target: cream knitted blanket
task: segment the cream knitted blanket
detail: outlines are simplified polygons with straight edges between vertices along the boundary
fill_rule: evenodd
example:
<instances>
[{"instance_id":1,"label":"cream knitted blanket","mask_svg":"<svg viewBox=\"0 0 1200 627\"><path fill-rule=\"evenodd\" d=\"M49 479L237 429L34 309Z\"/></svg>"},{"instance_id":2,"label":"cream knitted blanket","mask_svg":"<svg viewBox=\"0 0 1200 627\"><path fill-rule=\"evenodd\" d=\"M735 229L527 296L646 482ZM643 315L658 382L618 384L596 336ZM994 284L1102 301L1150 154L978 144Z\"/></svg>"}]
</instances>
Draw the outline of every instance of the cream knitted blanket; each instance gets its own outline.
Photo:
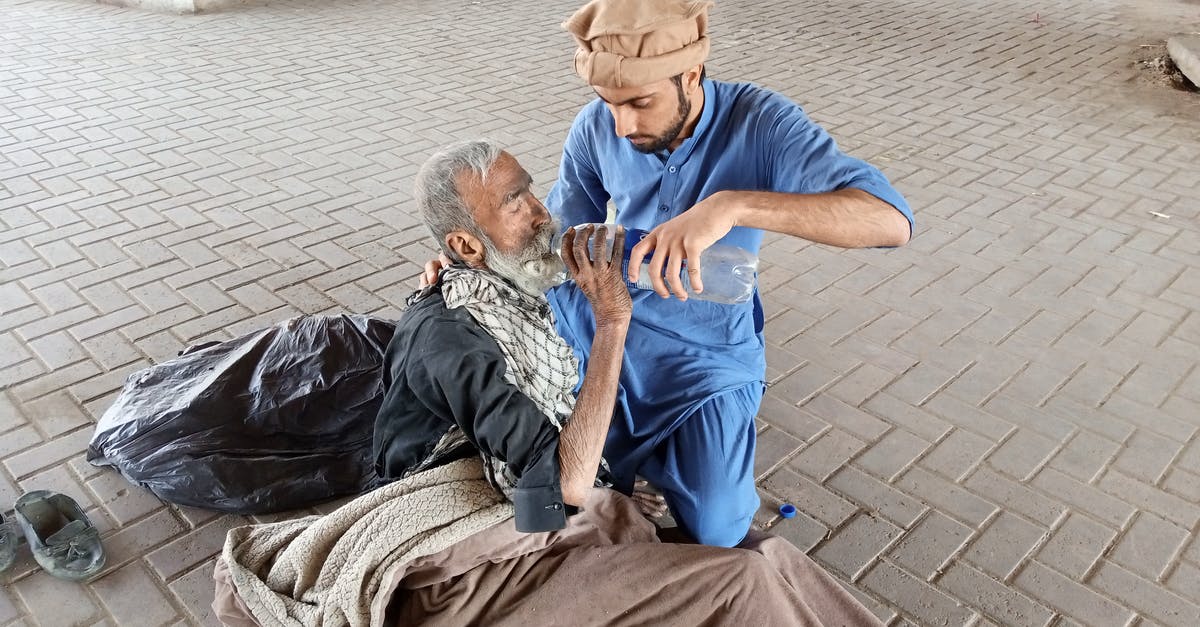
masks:
<instances>
[{"instance_id":1,"label":"cream knitted blanket","mask_svg":"<svg viewBox=\"0 0 1200 627\"><path fill-rule=\"evenodd\" d=\"M468 459L431 469L367 493L327 515L233 529L228 532L222 555L237 592L257 621L264 626L381 626L391 591L386 588L391 575L415 559L435 553L513 516L513 506L485 481L480 459Z\"/></svg>"}]
</instances>

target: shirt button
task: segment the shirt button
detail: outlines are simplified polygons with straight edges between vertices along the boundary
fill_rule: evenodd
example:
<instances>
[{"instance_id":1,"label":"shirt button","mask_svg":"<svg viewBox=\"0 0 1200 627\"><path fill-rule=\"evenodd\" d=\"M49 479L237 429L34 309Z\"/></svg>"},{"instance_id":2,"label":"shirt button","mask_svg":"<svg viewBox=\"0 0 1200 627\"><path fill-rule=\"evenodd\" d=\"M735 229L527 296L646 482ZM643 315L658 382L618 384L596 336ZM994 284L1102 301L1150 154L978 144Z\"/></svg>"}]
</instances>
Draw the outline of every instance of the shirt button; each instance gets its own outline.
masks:
<instances>
[{"instance_id":1,"label":"shirt button","mask_svg":"<svg viewBox=\"0 0 1200 627\"><path fill-rule=\"evenodd\" d=\"M667 168L670 173L674 173L677 171L677 167L675 166L671 166Z\"/></svg>"},{"instance_id":2,"label":"shirt button","mask_svg":"<svg viewBox=\"0 0 1200 627\"><path fill-rule=\"evenodd\" d=\"M662 205L660 205L659 209L660 211L664 212L668 211L668 206L664 204Z\"/></svg>"},{"instance_id":3,"label":"shirt button","mask_svg":"<svg viewBox=\"0 0 1200 627\"><path fill-rule=\"evenodd\" d=\"M554 510L561 510L562 508L562 504L558 502L556 502L552 504L551 508Z\"/></svg>"}]
</instances>

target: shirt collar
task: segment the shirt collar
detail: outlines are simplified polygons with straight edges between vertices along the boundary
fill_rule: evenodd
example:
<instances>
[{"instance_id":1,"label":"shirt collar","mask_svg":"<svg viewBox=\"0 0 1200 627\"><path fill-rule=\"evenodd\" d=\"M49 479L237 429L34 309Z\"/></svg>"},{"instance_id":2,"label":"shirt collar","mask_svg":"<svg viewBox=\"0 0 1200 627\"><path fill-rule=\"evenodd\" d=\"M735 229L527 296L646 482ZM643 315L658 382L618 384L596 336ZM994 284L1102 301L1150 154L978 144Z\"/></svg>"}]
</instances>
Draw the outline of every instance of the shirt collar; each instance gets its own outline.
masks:
<instances>
[{"instance_id":1,"label":"shirt collar","mask_svg":"<svg viewBox=\"0 0 1200 627\"><path fill-rule=\"evenodd\" d=\"M706 78L702 82L705 98L703 108L700 119L692 136L689 140L701 137L708 129L711 125L712 120L714 116L715 102L715 89L712 81Z\"/></svg>"},{"instance_id":2,"label":"shirt collar","mask_svg":"<svg viewBox=\"0 0 1200 627\"><path fill-rule=\"evenodd\" d=\"M686 160L696 144L712 124L715 108L715 89L711 80L706 78L701 83L705 95L702 112L692 135L683 142L680 147L670 154L671 160Z\"/></svg>"}]
</instances>

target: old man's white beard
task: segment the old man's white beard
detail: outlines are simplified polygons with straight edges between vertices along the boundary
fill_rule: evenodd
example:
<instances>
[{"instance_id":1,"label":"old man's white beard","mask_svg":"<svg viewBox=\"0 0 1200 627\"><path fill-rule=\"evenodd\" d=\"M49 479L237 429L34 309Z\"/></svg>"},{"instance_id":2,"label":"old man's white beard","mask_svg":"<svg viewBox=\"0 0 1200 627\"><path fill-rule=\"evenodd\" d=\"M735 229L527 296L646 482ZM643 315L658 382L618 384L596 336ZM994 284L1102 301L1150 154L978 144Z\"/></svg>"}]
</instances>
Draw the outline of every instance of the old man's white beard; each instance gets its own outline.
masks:
<instances>
[{"instance_id":1,"label":"old man's white beard","mask_svg":"<svg viewBox=\"0 0 1200 627\"><path fill-rule=\"evenodd\" d=\"M549 289L563 283L566 278L566 268L560 257L551 247L552 238L559 231L559 225L556 221L543 226L529 246L515 254L507 254L497 249L488 237L482 237L485 249L485 263L491 271L513 283L517 288L531 295L541 296Z\"/></svg>"}]
</instances>

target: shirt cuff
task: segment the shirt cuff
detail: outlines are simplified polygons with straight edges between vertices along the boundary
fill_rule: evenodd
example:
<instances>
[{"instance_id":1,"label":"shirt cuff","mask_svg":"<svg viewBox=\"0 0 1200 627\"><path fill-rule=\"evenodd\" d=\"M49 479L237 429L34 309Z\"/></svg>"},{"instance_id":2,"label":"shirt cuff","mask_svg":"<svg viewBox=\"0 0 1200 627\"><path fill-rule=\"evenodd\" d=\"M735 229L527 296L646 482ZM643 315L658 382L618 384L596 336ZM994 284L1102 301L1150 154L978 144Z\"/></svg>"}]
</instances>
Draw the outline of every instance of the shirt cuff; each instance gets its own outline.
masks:
<instances>
[{"instance_id":1,"label":"shirt cuff","mask_svg":"<svg viewBox=\"0 0 1200 627\"><path fill-rule=\"evenodd\" d=\"M560 486L543 486L527 488L516 488L512 495L515 512L515 527L518 532L533 533L558 530L565 528L567 515L574 513L575 508L563 502Z\"/></svg>"},{"instance_id":2,"label":"shirt cuff","mask_svg":"<svg viewBox=\"0 0 1200 627\"><path fill-rule=\"evenodd\" d=\"M871 180L861 180L850 183L847 187L861 190L891 205L905 217L910 227L910 237L913 232L914 226L914 218L910 207L896 189L886 182Z\"/></svg>"}]
</instances>

